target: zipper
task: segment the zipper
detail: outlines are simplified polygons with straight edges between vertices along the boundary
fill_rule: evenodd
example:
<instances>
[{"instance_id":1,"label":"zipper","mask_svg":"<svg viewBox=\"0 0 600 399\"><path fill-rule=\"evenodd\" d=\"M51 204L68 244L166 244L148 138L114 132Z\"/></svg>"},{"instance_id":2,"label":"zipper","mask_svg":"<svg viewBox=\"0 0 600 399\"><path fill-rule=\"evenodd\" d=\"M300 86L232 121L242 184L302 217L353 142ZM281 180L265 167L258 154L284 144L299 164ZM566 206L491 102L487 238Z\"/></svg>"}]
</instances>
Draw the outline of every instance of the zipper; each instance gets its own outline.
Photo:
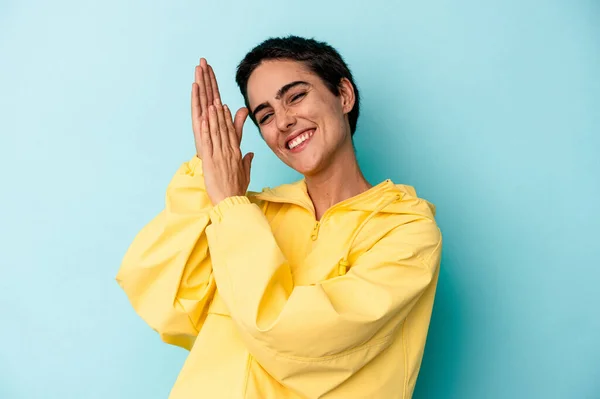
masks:
<instances>
[{"instance_id":1,"label":"zipper","mask_svg":"<svg viewBox=\"0 0 600 399\"><path fill-rule=\"evenodd\" d=\"M320 221L316 221L311 234L311 239L314 241L316 241L318 237L319 231L319 230L321 223Z\"/></svg>"},{"instance_id":2,"label":"zipper","mask_svg":"<svg viewBox=\"0 0 600 399\"><path fill-rule=\"evenodd\" d=\"M378 195L382 195L379 193L391 182L390 179L386 179L386 180L366 191L358 195L339 202L330 208L321 216L320 220L316 220L316 216L314 208L310 207L304 202L289 198L285 198L277 197L263 193L259 193L254 197L275 203L293 204L301 207L311 213L315 220L312 232L311 233L311 240L315 242L318 238L320 227L328 216L338 209L360 200L363 201L370 199Z\"/></svg>"}]
</instances>

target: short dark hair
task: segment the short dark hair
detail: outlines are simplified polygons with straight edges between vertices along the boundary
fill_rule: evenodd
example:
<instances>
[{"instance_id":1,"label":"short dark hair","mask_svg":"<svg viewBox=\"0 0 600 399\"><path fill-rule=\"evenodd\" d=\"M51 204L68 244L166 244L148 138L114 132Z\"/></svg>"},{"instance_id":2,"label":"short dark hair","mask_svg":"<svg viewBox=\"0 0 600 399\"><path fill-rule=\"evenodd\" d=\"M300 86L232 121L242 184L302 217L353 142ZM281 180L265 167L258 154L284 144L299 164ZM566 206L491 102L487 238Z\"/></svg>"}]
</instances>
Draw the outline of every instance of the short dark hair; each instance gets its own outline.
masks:
<instances>
[{"instance_id":1,"label":"short dark hair","mask_svg":"<svg viewBox=\"0 0 600 399\"><path fill-rule=\"evenodd\" d=\"M236 81L244 98L245 104L249 109L247 90L247 83L252 72L265 60L289 60L301 62L305 65L314 73L319 76L331 92L336 96L340 96L339 85L342 78L346 78L353 84L355 96L355 103L353 109L348 113L351 136L355 133L359 112L359 92L349 69L338 51L327 43L291 35L286 37L269 38L251 50L238 65L236 76ZM251 120L258 126L254 116L250 113Z\"/></svg>"}]
</instances>

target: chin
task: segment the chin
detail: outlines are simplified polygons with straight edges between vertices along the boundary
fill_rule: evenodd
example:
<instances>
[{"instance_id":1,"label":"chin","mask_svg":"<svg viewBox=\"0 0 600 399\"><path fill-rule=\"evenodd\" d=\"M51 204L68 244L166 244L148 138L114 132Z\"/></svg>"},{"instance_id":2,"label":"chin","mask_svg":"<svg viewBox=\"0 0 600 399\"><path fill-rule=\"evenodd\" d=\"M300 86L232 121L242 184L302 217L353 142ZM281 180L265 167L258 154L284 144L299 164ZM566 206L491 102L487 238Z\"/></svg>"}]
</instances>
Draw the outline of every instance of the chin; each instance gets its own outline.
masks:
<instances>
[{"instance_id":1,"label":"chin","mask_svg":"<svg viewBox=\"0 0 600 399\"><path fill-rule=\"evenodd\" d=\"M315 163L297 163L294 165L290 165L291 167L299 173L305 176L309 176L317 174L322 168L321 164L317 162Z\"/></svg>"},{"instance_id":2,"label":"chin","mask_svg":"<svg viewBox=\"0 0 600 399\"><path fill-rule=\"evenodd\" d=\"M301 153L295 156L289 157L279 157L283 162L291 168L303 175L308 176L314 175L318 173L323 169L324 163L321 155L313 153L307 152L305 153ZM297 156L302 155L304 156Z\"/></svg>"}]
</instances>

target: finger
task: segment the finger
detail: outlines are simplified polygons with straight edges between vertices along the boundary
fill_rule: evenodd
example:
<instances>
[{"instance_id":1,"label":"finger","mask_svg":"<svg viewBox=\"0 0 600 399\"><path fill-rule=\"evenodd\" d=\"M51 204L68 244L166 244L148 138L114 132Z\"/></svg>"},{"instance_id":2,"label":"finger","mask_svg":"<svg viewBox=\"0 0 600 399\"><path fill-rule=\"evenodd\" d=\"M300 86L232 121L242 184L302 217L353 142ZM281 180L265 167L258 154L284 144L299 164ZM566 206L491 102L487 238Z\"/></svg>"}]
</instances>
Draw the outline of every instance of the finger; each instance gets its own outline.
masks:
<instances>
[{"instance_id":1,"label":"finger","mask_svg":"<svg viewBox=\"0 0 600 399\"><path fill-rule=\"evenodd\" d=\"M246 175L248 181L250 181L251 167L252 161L254 157L254 153L249 153L244 156L244 157L242 161Z\"/></svg>"},{"instance_id":2,"label":"finger","mask_svg":"<svg viewBox=\"0 0 600 399\"><path fill-rule=\"evenodd\" d=\"M241 107L236 113L234 123L234 128L236 133L238 137L238 142L242 143L241 142L243 126L247 117L248 117L248 109L245 107Z\"/></svg>"},{"instance_id":3,"label":"finger","mask_svg":"<svg viewBox=\"0 0 600 399\"><path fill-rule=\"evenodd\" d=\"M208 123L210 131L210 136L212 144L212 152L215 156L222 153L222 145L221 134L219 128L218 119L216 109L214 105L209 105Z\"/></svg>"},{"instance_id":4,"label":"finger","mask_svg":"<svg viewBox=\"0 0 600 399\"><path fill-rule=\"evenodd\" d=\"M230 140L227 124L225 118L224 107L220 105L216 105L217 120L218 120L220 136L222 148L225 150L231 149L233 145Z\"/></svg>"},{"instance_id":5,"label":"finger","mask_svg":"<svg viewBox=\"0 0 600 399\"><path fill-rule=\"evenodd\" d=\"M192 84L191 103L191 112L192 126L196 143L201 143L201 138L200 136L201 132L201 112L199 98L198 94L199 86L195 82Z\"/></svg>"},{"instance_id":6,"label":"finger","mask_svg":"<svg viewBox=\"0 0 600 399\"><path fill-rule=\"evenodd\" d=\"M195 71L194 82L198 84L200 83L200 79L202 75L201 74L201 69L200 65L198 65L195 67Z\"/></svg>"},{"instance_id":7,"label":"finger","mask_svg":"<svg viewBox=\"0 0 600 399\"><path fill-rule=\"evenodd\" d=\"M209 125L206 117L201 117L201 140L202 144L201 148L202 154L201 154L201 159L206 160L210 157L212 157L213 151L212 142L210 133L209 129Z\"/></svg>"},{"instance_id":8,"label":"finger","mask_svg":"<svg viewBox=\"0 0 600 399\"><path fill-rule=\"evenodd\" d=\"M227 105L224 105L224 120L226 127L230 145L233 147L239 148L240 142L239 138L235 130L233 123L231 112Z\"/></svg>"},{"instance_id":9,"label":"finger","mask_svg":"<svg viewBox=\"0 0 600 399\"><path fill-rule=\"evenodd\" d=\"M212 66L209 65L208 68L210 81L211 81L212 94L213 94L214 101L218 100L218 103L222 103L221 99L217 81Z\"/></svg>"},{"instance_id":10,"label":"finger","mask_svg":"<svg viewBox=\"0 0 600 399\"><path fill-rule=\"evenodd\" d=\"M214 104L214 96L212 90L212 86L210 80L209 71L209 67L206 63L206 59L203 59L204 63L202 67L202 74L206 92L207 93L208 105Z\"/></svg>"},{"instance_id":11,"label":"finger","mask_svg":"<svg viewBox=\"0 0 600 399\"><path fill-rule=\"evenodd\" d=\"M199 115L207 115L208 111L208 106L209 104L207 95L206 91L206 87L202 76L203 72L201 66L198 73L198 79L197 83L199 87L199 97L201 109L201 114Z\"/></svg>"}]
</instances>

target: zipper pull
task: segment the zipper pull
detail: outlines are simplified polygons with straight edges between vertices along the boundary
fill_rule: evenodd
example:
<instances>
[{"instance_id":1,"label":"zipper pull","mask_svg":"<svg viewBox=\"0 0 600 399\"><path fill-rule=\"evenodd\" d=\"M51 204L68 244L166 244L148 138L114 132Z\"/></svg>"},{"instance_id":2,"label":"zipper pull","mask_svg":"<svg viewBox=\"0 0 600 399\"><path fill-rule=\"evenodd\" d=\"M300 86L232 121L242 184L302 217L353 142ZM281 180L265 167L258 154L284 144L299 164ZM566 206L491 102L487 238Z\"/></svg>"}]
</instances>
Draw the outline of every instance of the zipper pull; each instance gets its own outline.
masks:
<instances>
[{"instance_id":1,"label":"zipper pull","mask_svg":"<svg viewBox=\"0 0 600 399\"><path fill-rule=\"evenodd\" d=\"M317 240L319 231L320 223L318 220L317 222L316 222L311 235L311 239L314 241Z\"/></svg>"}]
</instances>

